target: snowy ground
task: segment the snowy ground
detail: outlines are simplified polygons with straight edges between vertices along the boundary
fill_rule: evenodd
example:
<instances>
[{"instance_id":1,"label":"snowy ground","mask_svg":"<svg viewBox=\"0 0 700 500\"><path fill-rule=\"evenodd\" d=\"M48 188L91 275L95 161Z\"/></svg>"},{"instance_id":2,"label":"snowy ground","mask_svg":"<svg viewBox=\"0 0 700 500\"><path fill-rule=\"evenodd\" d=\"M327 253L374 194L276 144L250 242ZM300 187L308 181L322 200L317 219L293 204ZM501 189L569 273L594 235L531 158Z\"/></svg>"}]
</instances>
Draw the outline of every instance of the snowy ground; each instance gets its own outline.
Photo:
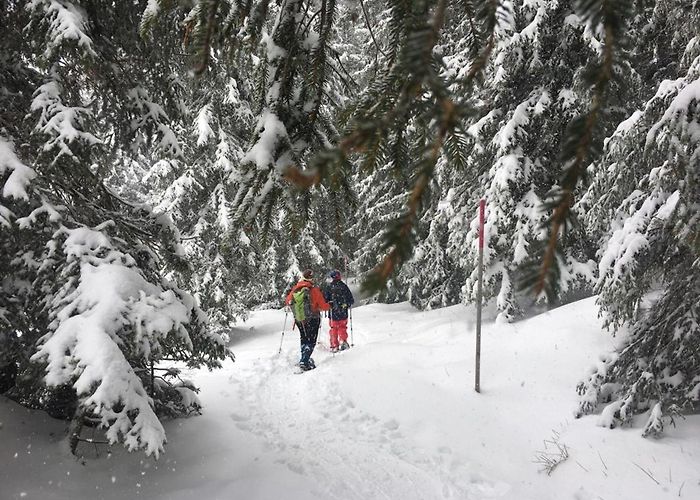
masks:
<instances>
[{"instance_id":1,"label":"snowy ground","mask_svg":"<svg viewBox=\"0 0 700 500\"><path fill-rule=\"evenodd\" d=\"M284 312L257 311L243 329L234 332L232 346L238 360L219 371L190 374L201 387L204 415L166 423L169 442L164 455L157 461L115 447L108 457L106 447L80 447L89 458L81 464L66 451L61 423L0 398L0 499L282 499L538 499L614 500L631 499L700 498L700 416L690 417L660 440L641 439L639 429L609 430L596 426L597 416L574 420L575 385L599 354L613 348L611 336L601 333L592 298L510 325L487 324L484 328L482 394L473 392L473 311L460 306L429 312L417 312L405 304L363 306L354 310L355 348L335 356L319 347L314 356L318 369L298 376L292 372L298 353L298 335L286 333L282 355L277 355ZM538 471L535 457L555 434L571 455L549 476ZM327 343L327 324L320 337Z\"/></svg>"}]
</instances>

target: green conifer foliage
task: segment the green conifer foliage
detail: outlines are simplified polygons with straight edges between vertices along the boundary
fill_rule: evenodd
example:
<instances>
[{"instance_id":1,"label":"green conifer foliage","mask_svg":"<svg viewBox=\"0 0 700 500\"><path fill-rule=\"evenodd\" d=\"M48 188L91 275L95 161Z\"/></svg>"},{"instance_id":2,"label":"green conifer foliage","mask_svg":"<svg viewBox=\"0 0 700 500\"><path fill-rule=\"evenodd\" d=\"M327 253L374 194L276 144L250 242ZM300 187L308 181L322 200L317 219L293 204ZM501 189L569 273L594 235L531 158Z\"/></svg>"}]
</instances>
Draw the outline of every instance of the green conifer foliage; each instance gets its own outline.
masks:
<instances>
[{"instance_id":1,"label":"green conifer foliage","mask_svg":"<svg viewBox=\"0 0 700 500\"><path fill-rule=\"evenodd\" d=\"M12 3L0 12L1 24L13 27L1 50L3 65L0 98L11 103L0 127L0 184L2 191L0 234L3 274L0 296L9 298L1 311L2 362L14 365L19 373L9 393L21 402L73 419L71 446L75 449L84 417L100 423L110 442L122 442L128 449L159 455L166 439L159 417L188 413L199 408L192 384L178 380L177 371L168 370L152 377L150 367L164 359L180 361L192 366L216 367L229 354L221 337L208 331L206 317L191 296L165 277L164 268L176 269L184 265L178 232L169 217L120 197L104 183L106 175L118 166L153 149L175 157L181 155L168 116L173 99L172 88L147 68L159 64L152 51L135 36L139 18L133 7L122 2L106 3L34 0L22 4ZM133 25L132 33L120 27Z\"/></svg>"},{"instance_id":2,"label":"green conifer foliage","mask_svg":"<svg viewBox=\"0 0 700 500\"><path fill-rule=\"evenodd\" d=\"M603 158L595 167L594 181L582 202L588 213L588 226L592 235L601 239L598 290L601 310L606 326L628 334L620 352L603 362L578 388L581 395L580 414L588 413L605 404L603 425L630 424L634 415L651 410L643 434L657 435L674 416L697 408L700 400L700 328L698 319L700 292L700 210L700 46L696 28L699 21L698 12L682 14L677 1L658 2L646 26L646 33L667 29L669 22L674 25L674 36L654 36L656 46L641 46L640 51L649 50L664 57L648 61L645 71L670 77L652 90L653 96L618 126L614 134L607 139Z\"/></svg>"}]
</instances>

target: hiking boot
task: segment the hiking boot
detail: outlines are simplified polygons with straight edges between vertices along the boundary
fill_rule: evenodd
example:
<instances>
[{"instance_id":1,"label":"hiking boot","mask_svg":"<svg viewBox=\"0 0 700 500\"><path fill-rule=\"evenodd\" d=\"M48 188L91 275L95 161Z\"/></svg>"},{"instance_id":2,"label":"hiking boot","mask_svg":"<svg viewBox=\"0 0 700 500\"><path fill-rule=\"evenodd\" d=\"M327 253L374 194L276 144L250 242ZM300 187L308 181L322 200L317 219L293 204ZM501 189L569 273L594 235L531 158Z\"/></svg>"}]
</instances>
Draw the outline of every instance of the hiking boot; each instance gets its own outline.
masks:
<instances>
[{"instance_id":1,"label":"hiking boot","mask_svg":"<svg viewBox=\"0 0 700 500\"><path fill-rule=\"evenodd\" d=\"M346 350L350 348L349 344L345 341L340 344L340 350L342 351Z\"/></svg>"}]
</instances>

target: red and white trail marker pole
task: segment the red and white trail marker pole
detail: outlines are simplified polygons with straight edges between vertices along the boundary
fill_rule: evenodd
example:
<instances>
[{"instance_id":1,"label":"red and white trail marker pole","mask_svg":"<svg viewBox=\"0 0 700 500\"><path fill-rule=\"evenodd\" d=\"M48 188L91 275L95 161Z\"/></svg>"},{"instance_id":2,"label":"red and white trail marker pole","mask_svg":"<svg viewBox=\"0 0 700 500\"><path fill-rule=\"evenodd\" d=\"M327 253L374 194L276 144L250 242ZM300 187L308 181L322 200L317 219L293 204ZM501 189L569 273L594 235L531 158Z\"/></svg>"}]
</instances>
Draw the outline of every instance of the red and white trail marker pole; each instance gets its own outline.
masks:
<instances>
[{"instance_id":1,"label":"red and white trail marker pole","mask_svg":"<svg viewBox=\"0 0 700 500\"><path fill-rule=\"evenodd\" d=\"M479 203L479 246L477 274L478 278L477 286L476 317L476 344L475 367L475 391L480 394L480 373L481 351L481 324L482 302L483 265L484 229L484 224L485 206L486 202L483 197Z\"/></svg>"}]
</instances>

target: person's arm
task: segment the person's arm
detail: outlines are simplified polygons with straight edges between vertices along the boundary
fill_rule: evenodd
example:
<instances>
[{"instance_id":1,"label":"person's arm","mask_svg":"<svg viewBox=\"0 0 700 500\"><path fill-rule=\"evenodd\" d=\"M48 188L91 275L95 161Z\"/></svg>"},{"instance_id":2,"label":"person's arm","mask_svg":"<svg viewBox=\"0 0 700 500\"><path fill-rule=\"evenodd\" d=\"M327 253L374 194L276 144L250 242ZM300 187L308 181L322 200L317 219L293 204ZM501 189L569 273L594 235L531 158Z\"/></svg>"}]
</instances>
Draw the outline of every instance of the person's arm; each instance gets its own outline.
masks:
<instances>
[{"instance_id":1,"label":"person's arm","mask_svg":"<svg viewBox=\"0 0 700 500\"><path fill-rule=\"evenodd\" d=\"M311 290L312 305L315 305L319 311L325 311L329 310L330 306L326 301L321 290L317 287L313 287Z\"/></svg>"},{"instance_id":2,"label":"person's arm","mask_svg":"<svg viewBox=\"0 0 700 500\"><path fill-rule=\"evenodd\" d=\"M345 288L346 298L348 306L352 306L354 303L354 298L352 293L347 284L343 283Z\"/></svg>"}]
</instances>

